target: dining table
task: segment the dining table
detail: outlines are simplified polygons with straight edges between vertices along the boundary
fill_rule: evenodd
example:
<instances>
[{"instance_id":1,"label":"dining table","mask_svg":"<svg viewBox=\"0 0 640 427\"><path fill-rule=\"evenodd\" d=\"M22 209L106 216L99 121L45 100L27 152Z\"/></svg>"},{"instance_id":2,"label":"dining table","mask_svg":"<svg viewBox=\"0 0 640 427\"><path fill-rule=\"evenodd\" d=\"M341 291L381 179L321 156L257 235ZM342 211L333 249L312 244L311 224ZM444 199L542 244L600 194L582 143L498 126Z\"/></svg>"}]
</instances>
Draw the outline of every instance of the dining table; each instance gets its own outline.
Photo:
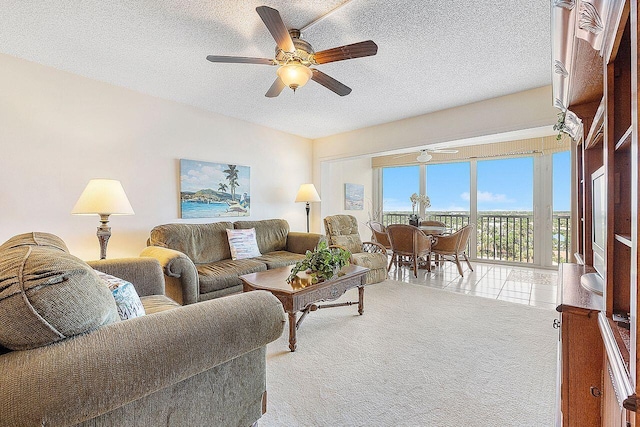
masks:
<instances>
[{"instance_id":1,"label":"dining table","mask_svg":"<svg viewBox=\"0 0 640 427\"><path fill-rule=\"evenodd\" d=\"M426 234L428 235L435 236L441 236L450 230L446 227L433 225L426 225L424 226L419 226L418 228Z\"/></svg>"}]
</instances>

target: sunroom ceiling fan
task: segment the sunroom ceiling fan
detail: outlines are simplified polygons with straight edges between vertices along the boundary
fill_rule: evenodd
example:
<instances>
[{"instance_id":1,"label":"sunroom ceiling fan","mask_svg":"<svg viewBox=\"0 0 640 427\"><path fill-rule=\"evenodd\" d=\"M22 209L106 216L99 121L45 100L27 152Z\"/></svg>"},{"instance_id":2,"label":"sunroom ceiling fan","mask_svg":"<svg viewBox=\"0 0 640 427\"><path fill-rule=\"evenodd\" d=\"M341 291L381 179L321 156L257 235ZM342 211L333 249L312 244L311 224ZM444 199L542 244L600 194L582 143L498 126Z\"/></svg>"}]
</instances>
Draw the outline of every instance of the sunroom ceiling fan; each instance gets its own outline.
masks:
<instances>
[{"instance_id":1,"label":"sunroom ceiling fan","mask_svg":"<svg viewBox=\"0 0 640 427\"><path fill-rule=\"evenodd\" d=\"M374 42L370 40L316 52L309 43L301 39L301 31L297 29L287 29L278 11L267 6L258 6L256 11L277 43L274 59L210 55L206 59L215 63L239 63L269 65L275 65L279 66L276 79L264 96L269 97L277 97L286 86L290 87L294 92L300 87L304 86L310 79L316 82L341 96L349 95L351 88L322 72L312 67L319 64L376 55L378 47Z\"/></svg>"},{"instance_id":2,"label":"sunroom ceiling fan","mask_svg":"<svg viewBox=\"0 0 640 427\"><path fill-rule=\"evenodd\" d=\"M428 153L442 154L454 154L459 152L455 149L422 149L416 159L418 162L422 162L424 163L429 161L434 157ZM414 155L414 153L409 153L396 156L394 158L399 158Z\"/></svg>"}]
</instances>

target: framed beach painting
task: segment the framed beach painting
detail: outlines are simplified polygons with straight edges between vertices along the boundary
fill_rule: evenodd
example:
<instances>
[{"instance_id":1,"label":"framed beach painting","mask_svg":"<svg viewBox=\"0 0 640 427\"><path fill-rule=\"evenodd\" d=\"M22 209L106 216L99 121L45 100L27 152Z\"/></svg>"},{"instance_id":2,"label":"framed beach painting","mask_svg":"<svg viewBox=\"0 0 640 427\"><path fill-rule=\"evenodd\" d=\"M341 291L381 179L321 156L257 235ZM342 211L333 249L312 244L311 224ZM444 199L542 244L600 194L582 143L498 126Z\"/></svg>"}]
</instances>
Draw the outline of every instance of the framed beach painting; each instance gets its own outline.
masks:
<instances>
[{"instance_id":1,"label":"framed beach painting","mask_svg":"<svg viewBox=\"0 0 640 427\"><path fill-rule=\"evenodd\" d=\"M242 217L250 215L250 167L246 166L180 159L180 194L181 218L206 218L229 217Z\"/></svg>"},{"instance_id":2,"label":"framed beach painting","mask_svg":"<svg viewBox=\"0 0 640 427\"><path fill-rule=\"evenodd\" d=\"M358 184L345 183L345 210L363 210L364 206L364 185Z\"/></svg>"}]
</instances>

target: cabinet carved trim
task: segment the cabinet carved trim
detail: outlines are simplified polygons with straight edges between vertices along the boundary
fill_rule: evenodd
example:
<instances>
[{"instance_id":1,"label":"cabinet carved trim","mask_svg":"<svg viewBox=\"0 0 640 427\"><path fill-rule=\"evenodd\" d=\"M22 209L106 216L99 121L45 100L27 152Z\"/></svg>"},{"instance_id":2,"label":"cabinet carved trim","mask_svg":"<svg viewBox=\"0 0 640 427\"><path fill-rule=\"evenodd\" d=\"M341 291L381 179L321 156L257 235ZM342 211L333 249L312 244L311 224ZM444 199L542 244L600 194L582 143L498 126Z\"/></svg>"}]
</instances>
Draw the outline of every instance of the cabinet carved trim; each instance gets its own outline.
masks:
<instances>
[{"instance_id":1,"label":"cabinet carved trim","mask_svg":"<svg viewBox=\"0 0 640 427\"><path fill-rule=\"evenodd\" d=\"M592 3L582 1L580 5L579 22L579 28L587 31L595 35L600 34L604 29L603 25L602 20L598 11Z\"/></svg>"},{"instance_id":2,"label":"cabinet carved trim","mask_svg":"<svg viewBox=\"0 0 640 427\"><path fill-rule=\"evenodd\" d=\"M609 372L611 376L612 382L619 404L629 410L635 411L636 404L634 390L630 381L629 374L609 323L609 321L605 314L601 312L598 317L598 325L600 329L602 338L609 363Z\"/></svg>"}]
</instances>

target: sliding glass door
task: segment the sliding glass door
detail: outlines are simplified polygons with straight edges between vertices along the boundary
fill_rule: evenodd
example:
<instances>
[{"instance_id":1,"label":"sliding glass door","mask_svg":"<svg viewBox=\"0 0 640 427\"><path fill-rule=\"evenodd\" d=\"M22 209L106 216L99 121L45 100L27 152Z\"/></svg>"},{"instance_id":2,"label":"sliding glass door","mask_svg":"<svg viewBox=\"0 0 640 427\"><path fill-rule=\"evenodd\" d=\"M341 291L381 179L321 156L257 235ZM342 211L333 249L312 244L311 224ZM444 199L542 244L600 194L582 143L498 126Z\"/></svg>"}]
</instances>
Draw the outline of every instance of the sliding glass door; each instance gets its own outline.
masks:
<instances>
[{"instance_id":1,"label":"sliding glass door","mask_svg":"<svg viewBox=\"0 0 640 427\"><path fill-rule=\"evenodd\" d=\"M533 157L523 157L519 158L477 161L477 258L490 260L511 261L530 263L534 261L534 228L533 205Z\"/></svg>"},{"instance_id":2,"label":"sliding glass door","mask_svg":"<svg viewBox=\"0 0 640 427\"><path fill-rule=\"evenodd\" d=\"M504 262L518 262L546 266L552 266L570 259L570 153L566 152L536 156L443 163L429 163L418 165L380 168L380 183L382 206L382 220L385 225L393 223L408 223L409 216L413 211L409 198L413 193L426 194L430 199L431 207L419 206L415 209L421 218L442 221L454 231L469 223L476 224L476 233L471 237L469 253L473 259Z\"/></svg>"},{"instance_id":3,"label":"sliding glass door","mask_svg":"<svg viewBox=\"0 0 640 427\"><path fill-rule=\"evenodd\" d=\"M469 223L470 219L470 162L460 162L457 163L430 164L426 166L426 193L430 198L431 206L420 213L422 218L444 222L451 229L456 230Z\"/></svg>"},{"instance_id":4,"label":"sliding glass door","mask_svg":"<svg viewBox=\"0 0 640 427\"><path fill-rule=\"evenodd\" d=\"M571 199L570 200L571 186L571 181L570 176L571 172L570 151L566 151L552 154L552 161L553 198L552 205L553 218L552 223L552 264L557 265L564 262L570 262L571 258L570 254L571 244L570 221Z\"/></svg>"},{"instance_id":5,"label":"sliding glass door","mask_svg":"<svg viewBox=\"0 0 640 427\"><path fill-rule=\"evenodd\" d=\"M382 222L386 225L393 223L408 223L408 217L412 212L412 204L409 198L412 194L420 192L420 166L404 166L402 167L383 168L382 173L382 207L383 217Z\"/></svg>"}]
</instances>

